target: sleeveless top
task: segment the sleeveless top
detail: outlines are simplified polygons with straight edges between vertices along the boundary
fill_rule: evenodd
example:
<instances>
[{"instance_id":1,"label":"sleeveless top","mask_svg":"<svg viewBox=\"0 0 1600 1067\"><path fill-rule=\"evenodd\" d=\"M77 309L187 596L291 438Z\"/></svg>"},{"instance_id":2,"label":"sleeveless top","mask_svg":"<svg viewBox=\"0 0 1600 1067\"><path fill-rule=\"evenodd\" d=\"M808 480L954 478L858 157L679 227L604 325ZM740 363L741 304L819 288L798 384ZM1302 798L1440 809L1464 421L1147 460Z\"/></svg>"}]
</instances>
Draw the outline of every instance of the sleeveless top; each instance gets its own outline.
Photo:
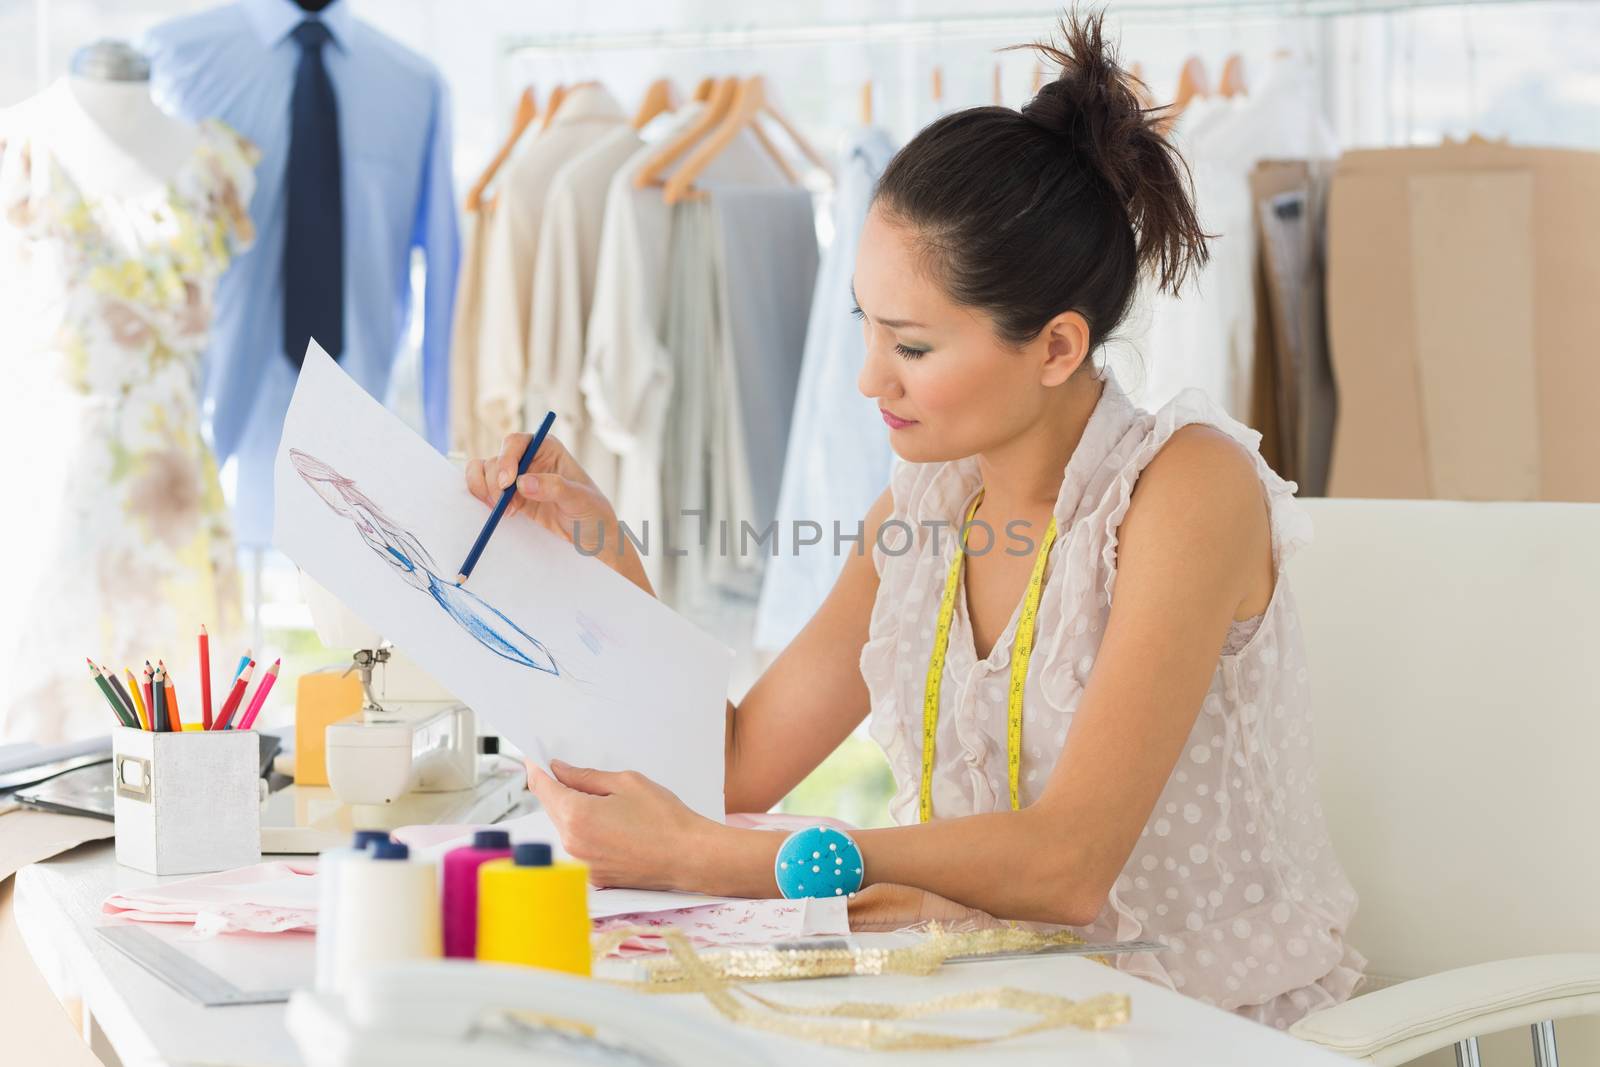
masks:
<instances>
[{"instance_id":1,"label":"sleeveless top","mask_svg":"<svg viewBox=\"0 0 1600 1067\"><path fill-rule=\"evenodd\" d=\"M1097 919L1073 931L1088 940L1158 939L1164 950L1112 957L1118 968L1281 1030L1308 1013L1349 998L1368 961L1342 938L1359 901L1330 844L1316 785L1306 661L1297 613L1283 568L1291 553L1310 540L1310 521L1292 497L1296 487L1275 474L1258 454L1260 435L1233 420L1200 391L1188 390L1153 414L1136 408L1111 375L1066 469L1054 512L1059 533L1046 570L1024 699L1019 797L1025 805L1037 800L1057 763L1103 636L1114 592L1118 531L1138 476L1178 428L1201 423L1225 432L1250 452L1269 503L1276 586L1263 616L1233 626L1181 756ZM976 457L941 463L896 463L891 478L892 512L872 551L880 583L860 664L872 701L870 732L886 752L897 783L890 811L901 824L917 821L924 688L945 577L967 506L981 485ZM937 819L1008 810L1007 687L1020 606L986 659L977 660L962 587L950 629L935 747L933 810Z\"/></svg>"}]
</instances>

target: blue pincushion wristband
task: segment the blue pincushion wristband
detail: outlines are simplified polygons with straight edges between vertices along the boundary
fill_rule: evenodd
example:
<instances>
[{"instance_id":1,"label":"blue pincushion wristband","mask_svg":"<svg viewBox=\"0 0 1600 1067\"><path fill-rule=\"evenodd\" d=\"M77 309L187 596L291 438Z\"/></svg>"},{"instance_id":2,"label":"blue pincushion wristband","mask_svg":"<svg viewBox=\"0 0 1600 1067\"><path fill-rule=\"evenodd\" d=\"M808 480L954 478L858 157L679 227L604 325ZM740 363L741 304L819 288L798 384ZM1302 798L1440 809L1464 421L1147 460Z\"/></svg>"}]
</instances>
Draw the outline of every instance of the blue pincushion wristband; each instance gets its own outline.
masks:
<instances>
[{"instance_id":1,"label":"blue pincushion wristband","mask_svg":"<svg viewBox=\"0 0 1600 1067\"><path fill-rule=\"evenodd\" d=\"M864 883L864 861L858 847L849 834L829 827L815 826L791 833L780 847L774 865L775 880L784 898L848 896L857 892Z\"/></svg>"}]
</instances>

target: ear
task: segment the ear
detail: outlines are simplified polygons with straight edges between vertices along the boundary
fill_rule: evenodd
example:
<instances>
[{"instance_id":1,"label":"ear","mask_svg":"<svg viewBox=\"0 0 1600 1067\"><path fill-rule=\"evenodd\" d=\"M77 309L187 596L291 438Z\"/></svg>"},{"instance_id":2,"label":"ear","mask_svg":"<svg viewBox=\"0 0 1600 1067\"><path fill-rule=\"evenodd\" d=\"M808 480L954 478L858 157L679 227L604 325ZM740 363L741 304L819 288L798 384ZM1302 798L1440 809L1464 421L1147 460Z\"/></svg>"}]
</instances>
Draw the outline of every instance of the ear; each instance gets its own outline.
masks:
<instances>
[{"instance_id":1,"label":"ear","mask_svg":"<svg viewBox=\"0 0 1600 1067\"><path fill-rule=\"evenodd\" d=\"M1066 382L1079 367L1089 359L1091 333L1085 317L1076 311L1068 311L1060 314L1046 324L1040 335L1040 340L1046 347L1045 359L1041 369L1041 384L1051 387Z\"/></svg>"}]
</instances>

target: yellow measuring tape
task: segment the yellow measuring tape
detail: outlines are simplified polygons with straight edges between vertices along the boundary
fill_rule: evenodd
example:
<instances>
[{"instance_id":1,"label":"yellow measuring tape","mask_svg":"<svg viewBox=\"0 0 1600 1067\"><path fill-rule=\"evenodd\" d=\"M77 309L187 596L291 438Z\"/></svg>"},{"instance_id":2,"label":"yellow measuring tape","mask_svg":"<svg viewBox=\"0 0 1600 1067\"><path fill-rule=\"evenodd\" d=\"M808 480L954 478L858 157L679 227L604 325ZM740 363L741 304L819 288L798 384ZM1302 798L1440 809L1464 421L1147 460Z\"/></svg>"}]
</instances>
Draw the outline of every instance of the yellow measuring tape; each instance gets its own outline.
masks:
<instances>
[{"instance_id":1,"label":"yellow measuring tape","mask_svg":"<svg viewBox=\"0 0 1600 1067\"><path fill-rule=\"evenodd\" d=\"M967 530L983 496L981 488L969 508L948 571L935 632L933 649L925 685L919 819L925 823L932 818L932 778L942 679L955 601L962 578ZM1032 568L1017 628L1011 657L1008 699L1008 771L1010 804L1013 810L1020 809L1019 786L1024 685L1033 648L1036 621L1045 567L1057 533L1055 520L1052 516Z\"/></svg>"}]
</instances>

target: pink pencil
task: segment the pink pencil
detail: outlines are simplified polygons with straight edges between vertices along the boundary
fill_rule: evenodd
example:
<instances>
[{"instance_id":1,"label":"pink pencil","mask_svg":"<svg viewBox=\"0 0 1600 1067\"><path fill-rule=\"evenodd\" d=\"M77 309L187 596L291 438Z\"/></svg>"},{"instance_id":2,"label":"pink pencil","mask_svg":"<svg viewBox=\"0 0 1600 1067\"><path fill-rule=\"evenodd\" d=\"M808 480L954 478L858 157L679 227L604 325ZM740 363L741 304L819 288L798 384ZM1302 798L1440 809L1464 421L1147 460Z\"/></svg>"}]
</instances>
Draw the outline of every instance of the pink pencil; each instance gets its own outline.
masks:
<instances>
[{"instance_id":1,"label":"pink pencil","mask_svg":"<svg viewBox=\"0 0 1600 1067\"><path fill-rule=\"evenodd\" d=\"M249 730L252 726L277 678L281 662L280 658L270 667L250 703L245 714L239 724L238 729Z\"/></svg>"}]
</instances>

